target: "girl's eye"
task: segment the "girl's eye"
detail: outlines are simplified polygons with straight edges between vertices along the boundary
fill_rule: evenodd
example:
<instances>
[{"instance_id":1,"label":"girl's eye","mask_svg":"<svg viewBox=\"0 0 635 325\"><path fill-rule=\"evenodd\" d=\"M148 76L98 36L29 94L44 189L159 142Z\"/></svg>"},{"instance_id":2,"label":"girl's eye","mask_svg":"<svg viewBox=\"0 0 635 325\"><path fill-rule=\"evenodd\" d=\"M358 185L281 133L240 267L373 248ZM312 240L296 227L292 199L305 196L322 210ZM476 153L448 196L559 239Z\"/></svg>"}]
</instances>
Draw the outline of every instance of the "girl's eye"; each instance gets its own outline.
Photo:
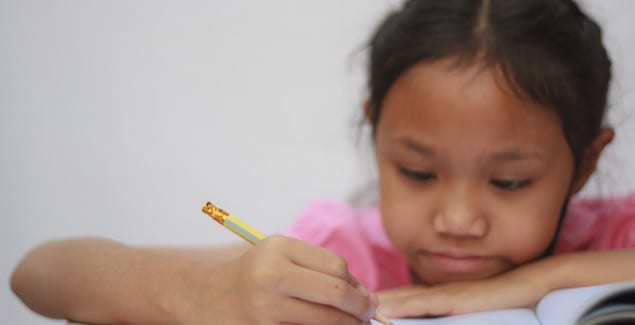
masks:
<instances>
[{"instance_id":1,"label":"girl's eye","mask_svg":"<svg viewBox=\"0 0 635 325\"><path fill-rule=\"evenodd\" d=\"M407 177L417 181L426 181L435 178L435 174L428 172L416 171L404 168L399 168L400 173Z\"/></svg>"},{"instance_id":2,"label":"girl's eye","mask_svg":"<svg viewBox=\"0 0 635 325\"><path fill-rule=\"evenodd\" d=\"M521 188L531 184L531 180L527 179L521 180L509 180L499 179L495 179L490 181L491 184L501 189L506 190L513 190Z\"/></svg>"}]
</instances>

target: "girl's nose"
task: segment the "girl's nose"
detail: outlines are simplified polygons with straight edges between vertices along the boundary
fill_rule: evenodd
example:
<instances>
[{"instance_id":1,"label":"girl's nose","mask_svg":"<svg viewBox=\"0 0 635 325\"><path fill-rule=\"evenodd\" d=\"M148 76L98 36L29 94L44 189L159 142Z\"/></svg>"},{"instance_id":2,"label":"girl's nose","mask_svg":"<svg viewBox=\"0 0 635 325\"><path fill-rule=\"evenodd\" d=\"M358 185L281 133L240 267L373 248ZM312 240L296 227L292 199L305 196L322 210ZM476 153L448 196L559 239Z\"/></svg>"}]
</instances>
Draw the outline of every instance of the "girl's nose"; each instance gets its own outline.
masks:
<instances>
[{"instance_id":1,"label":"girl's nose","mask_svg":"<svg viewBox=\"0 0 635 325\"><path fill-rule=\"evenodd\" d=\"M482 203L475 193L471 193L466 189L452 191L445 194L439 201L439 207L433 221L433 227L435 232L441 235L452 237L481 238L487 234L489 227L489 223L480 206Z\"/></svg>"}]
</instances>

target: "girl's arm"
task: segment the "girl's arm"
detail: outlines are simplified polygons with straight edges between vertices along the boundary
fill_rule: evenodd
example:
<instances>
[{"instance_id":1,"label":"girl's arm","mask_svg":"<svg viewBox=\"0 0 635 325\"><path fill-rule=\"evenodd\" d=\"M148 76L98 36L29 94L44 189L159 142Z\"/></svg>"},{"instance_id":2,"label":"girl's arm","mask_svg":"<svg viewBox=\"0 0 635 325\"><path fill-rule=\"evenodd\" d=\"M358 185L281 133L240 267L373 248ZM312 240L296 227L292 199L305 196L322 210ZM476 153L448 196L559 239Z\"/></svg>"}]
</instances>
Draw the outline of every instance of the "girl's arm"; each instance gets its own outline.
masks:
<instances>
[{"instance_id":1,"label":"girl's arm","mask_svg":"<svg viewBox=\"0 0 635 325\"><path fill-rule=\"evenodd\" d=\"M173 311L168 303L169 297L162 297L164 291L156 289L156 283L170 284L170 279L160 279L171 274L178 274L183 266L198 261L203 262L209 267L226 262L247 251L248 245L236 245L223 248L208 249L146 248L133 248L110 240L93 238L85 238L47 242L37 247L24 257L15 270L11 280L11 288L29 308L38 313L51 318L90 320L97 323L117 322L120 316L132 320L146 320L158 324L168 321Z\"/></svg>"},{"instance_id":2,"label":"girl's arm","mask_svg":"<svg viewBox=\"0 0 635 325\"><path fill-rule=\"evenodd\" d=\"M325 250L288 238L272 236L252 247L240 245L208 249L184 248L135 248L104 239L76 239L49 242L37 247L20 262L11 279L12 290L33 310L45 316L101 324L199 324L220 323L227 324L263 322L271 324L280 323L299 323L305 319L346 324L356 324L369 320L374 308L368 293L358 289L341 258Z\"/></svg>"},{"instance_id":3,"label":"girl's arm","mask_svg":"<svg viewBox=\"0 0 635 325\"><path fill-rule=\"evenodd\" d=\"M427 287L417 286L387 291L380 294L380 310L386 317L397 317L458 314L488 310L507 308L534 307L543 296L553 290L602 284L635 279L635 249L621 249L617 250L579 252L551 256L522 266L489 279L451 283Z\"/></svg>"},{"instance_id":4,"label":"girl's arm","mask_svg":"<svg viewBox=\"0 0 635 325\"><path fill-rule=\"evenodd\" d=\"M542 296L550 291L558 289L602 284L635 279L635 248L598 251L590 251L556 255L519 268L518 272L525 278L537 277L535 281L537 285L542 285Z\"/></svg>"}]
</instances>

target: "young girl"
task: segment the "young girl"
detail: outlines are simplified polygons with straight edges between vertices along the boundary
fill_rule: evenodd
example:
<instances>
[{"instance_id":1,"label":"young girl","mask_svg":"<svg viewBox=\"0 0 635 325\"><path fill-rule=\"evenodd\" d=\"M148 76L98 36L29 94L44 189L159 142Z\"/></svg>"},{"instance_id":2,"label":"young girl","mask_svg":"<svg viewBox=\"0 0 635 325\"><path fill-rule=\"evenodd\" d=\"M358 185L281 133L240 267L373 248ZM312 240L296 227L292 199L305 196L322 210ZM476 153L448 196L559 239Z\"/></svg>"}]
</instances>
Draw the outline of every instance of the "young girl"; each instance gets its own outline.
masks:
<instances>
[{"instance_id":1,"label":"young girl","mask_svg":"<svg viewBox=\"0 0 635 325\"><path fill-rule=\"evenodd\" d=\"M379 175L380 207L356 210L340 203L323 201L310 205L285 236L272 236L251 247L243 244L219 248L138 248L100 239L74 239L47 243L33 250L17 267L12 279L12 289L32 310L47 316L96 323L159 324L366 324L378 308L388 317L445 315L512 307L533 307L542 296L554 289L591 285L635 278L635 199L635 195L608 200L569 200L588 180L604 147L613 139L613 130L602 125L610 76L610 62L602 44L600 28L570 0L411 0L383 21L370 41L369 96L364 113L371 127Z\"/></svg>"}]
</instances>

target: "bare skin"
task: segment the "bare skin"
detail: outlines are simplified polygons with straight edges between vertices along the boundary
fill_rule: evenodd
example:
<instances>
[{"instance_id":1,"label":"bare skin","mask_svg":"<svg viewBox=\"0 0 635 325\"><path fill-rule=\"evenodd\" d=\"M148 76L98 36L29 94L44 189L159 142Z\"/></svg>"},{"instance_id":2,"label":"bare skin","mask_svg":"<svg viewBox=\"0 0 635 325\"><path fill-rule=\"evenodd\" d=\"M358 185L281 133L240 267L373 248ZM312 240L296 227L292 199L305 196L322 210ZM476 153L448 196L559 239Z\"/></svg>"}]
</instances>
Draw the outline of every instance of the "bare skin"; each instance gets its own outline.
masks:
<instances>
[{"instance_id":1,"label":"bare skin","mask_svg":"<svg viewBox=\"0 0 635 325\"><path fill-rule=\"evenodd\" d=\"M46 243L34 249L17 267L11 280L13 291L33 310L48 317L75 320L99 324L349 324L361 324L369 321L378 301L358 286L355 279L349 275L344 260L329 251L292 239L272 236L251 247L240 245L210 249L188 248L134 248L104 239L77 239Z\"/></svg>"}]
</instances>

